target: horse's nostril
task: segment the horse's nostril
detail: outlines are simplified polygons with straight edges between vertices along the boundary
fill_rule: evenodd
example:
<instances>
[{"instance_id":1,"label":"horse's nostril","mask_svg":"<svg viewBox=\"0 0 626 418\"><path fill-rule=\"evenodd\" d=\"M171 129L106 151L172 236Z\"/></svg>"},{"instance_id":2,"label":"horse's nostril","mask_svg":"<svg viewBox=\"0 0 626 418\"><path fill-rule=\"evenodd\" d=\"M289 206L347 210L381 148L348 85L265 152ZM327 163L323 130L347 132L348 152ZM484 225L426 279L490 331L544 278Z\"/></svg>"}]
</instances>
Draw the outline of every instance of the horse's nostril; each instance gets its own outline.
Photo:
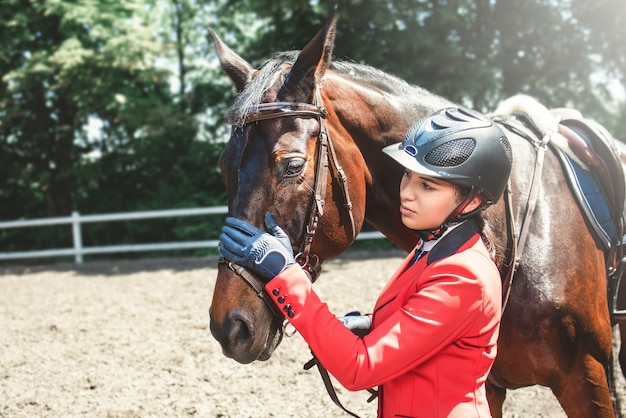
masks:
<instances>
[{"instance_id":1,"label":"horse's nostril","mask_svg":"<svg viewBox=\"0 0 626 418\"><path fill-rule=\"evenodd\" d=\"M216 317L212 308L209 309L210 319L210 330L215 339L220 343L224 355L242 364L247 364L257 360L265 348L267 338L254 341L259 335L263 335L253 324L251 317L247 312L240 310L229 311L219 322L219 317Z\"/></svg>"},{"instance_id":2,"label":"horse's nostril","mask_svg":"<svg viewBox=\"0 0 626 418\"><path fill-rule=\"evenodd\" d=\"M249 359L254 334L251 322L245 313L238 311L228 313L221 327L218 326L212 322L212 333L218 340L222 346L224 354L235 359L239 362L246 363L254 360L254 358Z\"/></svg>"},{"instance_id":3,"label":"horse's nostril","mask_svg":"<svg viewBox=\"0 0 626 418\"><path fill-rule=\"evenodd\" d=\"M252 340L252 331L248 321L236 315L239 317L234 317L225 323L224 332L225 330L225 338L230 347L235 351L239 351L250 344Z\"/></svg>"}]
</instances>

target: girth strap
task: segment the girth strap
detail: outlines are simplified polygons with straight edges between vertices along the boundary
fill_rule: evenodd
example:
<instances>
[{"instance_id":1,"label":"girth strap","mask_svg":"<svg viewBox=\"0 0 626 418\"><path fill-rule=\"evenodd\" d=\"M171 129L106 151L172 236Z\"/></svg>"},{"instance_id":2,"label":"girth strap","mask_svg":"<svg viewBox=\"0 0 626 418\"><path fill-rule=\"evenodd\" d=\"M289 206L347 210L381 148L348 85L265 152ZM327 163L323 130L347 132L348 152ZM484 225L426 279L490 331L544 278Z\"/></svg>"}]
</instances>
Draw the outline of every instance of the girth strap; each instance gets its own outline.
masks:
<instances>
[{"instance_id":1,"label":"girth strap","mask_svg":"<svg viewBox=\"0 0 626 418\"><path fill-rule=\"evenodd\" d=\"M526 204L526 208L517 246L518 256L515 265L518 266L525 247L528 236L530 223L535 210L539 189L539 183L541 179L544 164L545 152L552 137L557 131L556 126L559 122L557 121L554 129L550 129L546 132L541 141L536 147L537 152L534 171L528 199Z\"/></svg>"},{"instance_id":2,"label":"girth strap","mask_svg":"<svg viewBox=\"0 0 626 418\"><path fill-rule=\"evenodd\" d=\"M516 228L512 205L512 194L510 178L504 193L504 199L507 223L507 240L512 243L509 253L507 258L508 262L504 276L502 279L502 311L503 313L508 302L512 286L513 276L517 268L518 260L518 246L514 244L518 242L518 236Z\"/></svg>"},{"instance_id":3,"label":"girth strap","mask_svg":"<svg viewBox=\"0 0 626 418\"><path fill-rule=\"evenodd\" d=\"M494 118L494 120L506 127L510 131L521 136L529 141L536 149L536 159L530 187L529 195L527 200L519 235L516 232L514 215L512 209L512 204L510 186L510 180L506 190L505 203L507 214L509 234L509 238L512 246L509 263L506 273L503 279L503 290L502 309L504 310L508 301L514 275L519 266L528 237L529 233L529 229L536 205L538 197L539 189L544 163L545 154L548 144L552 138L557 133L558 119L555 123L554 128L549 129L539 142L531 132L521 124L509 119Z\"/></svg>"},{"instance_id":4,"label":"girth strap","mask_svg":"<svg viewBox=\"0 0 626 418\"><path fill-rule=\"evenodd\" d=\"M512 132L523 137L531 142L536 149L536 160L528 198L527 200L519 236L517 235L512 207L512 203L510 185L510 179L505 192L505 203L506 209L508 236L512 246L509 257L509 263L502 281L502 313L504 313L510 294L513 280L516 271L520 263L529 233L529 228L536 205L546 149L553 135L557 132L556 127L547 131L540 142L537 142L527 129L520 124L510 121L496 120ZM489 382L499 388L504 388L507 386L500 382L491 372L488 377Z\"/></svg>"}]
</instances>

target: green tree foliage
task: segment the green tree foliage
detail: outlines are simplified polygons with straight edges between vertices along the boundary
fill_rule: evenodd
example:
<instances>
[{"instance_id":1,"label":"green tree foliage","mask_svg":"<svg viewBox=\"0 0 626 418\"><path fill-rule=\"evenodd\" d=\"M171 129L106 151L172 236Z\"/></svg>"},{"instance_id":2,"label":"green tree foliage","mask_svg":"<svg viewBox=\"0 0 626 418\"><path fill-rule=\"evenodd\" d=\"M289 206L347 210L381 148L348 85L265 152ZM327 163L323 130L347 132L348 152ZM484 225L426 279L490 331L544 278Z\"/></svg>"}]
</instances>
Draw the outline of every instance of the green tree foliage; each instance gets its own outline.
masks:
<instances>
[{"instance_id":1,"label":"green tree foliage","mask_svg":"<svg viewBox=\"0 0 626 418\"><path fill-rule=\"evenodd\" d=\"M0 220L69 215L74 209L86 214L226 204L217 159L229 131L222 118L236 93L221 70L206 28L211 27L235 50L257 67L274 52L302 48L324 23L336 4L339 16L335 55L382 69L460 103L485 111L492 110L501 99L520 92L536 96L548 106L573 106L603 123L618 137L625 138L626 102L612 98L613 87L626 87L626 51L621 42L626 36L626 11L621 0L333 0L116 0L96 2L85 0L0 0L0 180ZM85 245L215 238L221 219L189 218L86 226ZM0 251L70 246L69 227L27 230L0 230Z\"/></svg>"},{"instance_id":2,"label":"green tree foliage","mask_svg":"<svg viewBox=\"0 0 626 418\"><path fill-rule=\"evenodd\" d=\"M590 75L607 71L625 86L624 48L619 46L624 38L626 11L621 0L546 0L524 1L502 0L396 0L385 2L374 0L339 0L335 2L305 2L294 0L234 0L227 5L228 14L240 9L251 10L268 23L252 47L239 51L255 64L273 51L301 48L320 27L334 6L338 5L339 19L335 51L336 56L375 66L456 101L484 111L492 110L500 100L517 93L533 95L549 106L573 106L609 125L620 136L626 137L624 127L618 126L616 109L606 105L610 101L609 92L593 82Z\"/></svg>"},{"instance_id":3,"label":"green tree foliage","mask_svg":"<svg viewBox=\"0 0 626 418\"><path fill-rule=\"evenodd\" d=\"M617 84L621 85L622 89L626 88L626 49L623 44L626 37L626 8L623 0L578 0L573 2L572 9L573 18L584 28L583 35L584 42L580 47L586 47L586 51L593 60L602 70L594 86L594 94L597 104L595 117L602 122L621 140L626 141L626 126L623 122L626 118L626 100L614 102L611 97L605 76L611 77ZM593 111L590 105L589 112Z\"/></svg>"},{"instance_id":4,"label":"green tree foliage","mask_svg":"<svg viewBox=\"0 0 626 418\"><path fill-rule=\"evenodd\" d=\"M189 10L172 3L145 1L79 2L60 1L34 2L12 0L3 2L0 12L7 25L3 33L0 60L3 75L0 100L0 133L2 178L6 179L0 191L0 215L2 219L35 218L46 216L68 216L74 209L84 213L98 213L211 205L224 202L224 194L216 164L220 146L210 139L211 131L216 129L216 122L207 123L201 118L216 89L207 83L188 86L194 67L185 60L191 53L169 59L176 46L187 44ZM142 225L138 223L95 225L86 228L85 245L178 239L207 234L206 223L195 218L196 228L189 228L189 219ZM34 249L42 247L69 246L69 227L45 229L0 231L3 249ZM187 70L179 73L180 91L172 90L172 78L176 71L169 68L170 61ZM88 132L89 121L96 121L102 126L98 132ZM174 25L166 29L158 24L164 21ZM175 17L164 19L171 12Z\"/></svg>"}]
</instances>

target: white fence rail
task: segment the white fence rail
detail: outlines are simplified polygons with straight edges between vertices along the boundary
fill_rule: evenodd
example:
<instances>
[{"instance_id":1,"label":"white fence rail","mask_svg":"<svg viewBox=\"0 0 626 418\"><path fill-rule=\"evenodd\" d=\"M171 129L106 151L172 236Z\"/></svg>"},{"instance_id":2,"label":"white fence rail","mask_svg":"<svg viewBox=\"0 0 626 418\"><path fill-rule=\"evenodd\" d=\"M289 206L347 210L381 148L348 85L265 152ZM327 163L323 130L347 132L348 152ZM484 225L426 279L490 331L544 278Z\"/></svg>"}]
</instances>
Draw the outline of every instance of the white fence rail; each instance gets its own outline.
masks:
<instances>
[{"instance_id":1,"label":"white fence rail","mask_svg":"<svg viewBox=\"0 0 626 418\"><path fill-rule=\"evenodd\" d=\"M73 212L72 216L26 220L0 222L0 229L31 227L68 224L72 226L73 248L54 249L33 251L9 252L0 252L0 260L69 256L74 256L76 263L82 264L84 255L129 252L158 251L180 249L215 248L220 240L190 241L158 243L83 247L82 238L81 224L86 223L136 220L143 219L190 216L227 214L227 206L210 207L119 213L92 215L82 215L78 212ZM360 233L356 240L385 238L379 231Z\"/></svg>"}]
</instances>

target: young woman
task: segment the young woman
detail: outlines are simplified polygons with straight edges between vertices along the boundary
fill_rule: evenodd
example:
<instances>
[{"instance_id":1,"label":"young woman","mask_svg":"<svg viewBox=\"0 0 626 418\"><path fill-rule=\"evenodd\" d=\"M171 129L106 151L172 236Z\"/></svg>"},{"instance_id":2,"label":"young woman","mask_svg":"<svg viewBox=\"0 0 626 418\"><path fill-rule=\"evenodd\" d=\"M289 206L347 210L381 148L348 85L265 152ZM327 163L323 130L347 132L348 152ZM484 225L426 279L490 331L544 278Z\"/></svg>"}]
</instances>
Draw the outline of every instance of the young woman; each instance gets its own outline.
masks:
<instances>
[{"instance_id":1,"label":"young woman","mask_svg":"<svg viewBox=\"0 0 626 418\"><path fill-rule=\"evenodd\" d=\"M482 233L483 222L479 213L500 198L506 185L511 167L510 147L504 134L492 121L480 114L464 108L443 109L412 126L401 143L386 147L383 151L406 169L400 187L400 213L404 224L421 237L416 247L401 264L379 296L372 315L335 317L315 293L308 278L294 260L290 240L271 215L266 213L266 232L238 219L228 218L220 238L222 256L254 271L267 281L265 289L310 346L320 362L348 390L359 390L378 386L379 400L378 417L454 417L465 418L490 416L484 385L496 355L496 344L501 313L501 282L494 260L493 244Z\"/></svg>"}]
</instances>

